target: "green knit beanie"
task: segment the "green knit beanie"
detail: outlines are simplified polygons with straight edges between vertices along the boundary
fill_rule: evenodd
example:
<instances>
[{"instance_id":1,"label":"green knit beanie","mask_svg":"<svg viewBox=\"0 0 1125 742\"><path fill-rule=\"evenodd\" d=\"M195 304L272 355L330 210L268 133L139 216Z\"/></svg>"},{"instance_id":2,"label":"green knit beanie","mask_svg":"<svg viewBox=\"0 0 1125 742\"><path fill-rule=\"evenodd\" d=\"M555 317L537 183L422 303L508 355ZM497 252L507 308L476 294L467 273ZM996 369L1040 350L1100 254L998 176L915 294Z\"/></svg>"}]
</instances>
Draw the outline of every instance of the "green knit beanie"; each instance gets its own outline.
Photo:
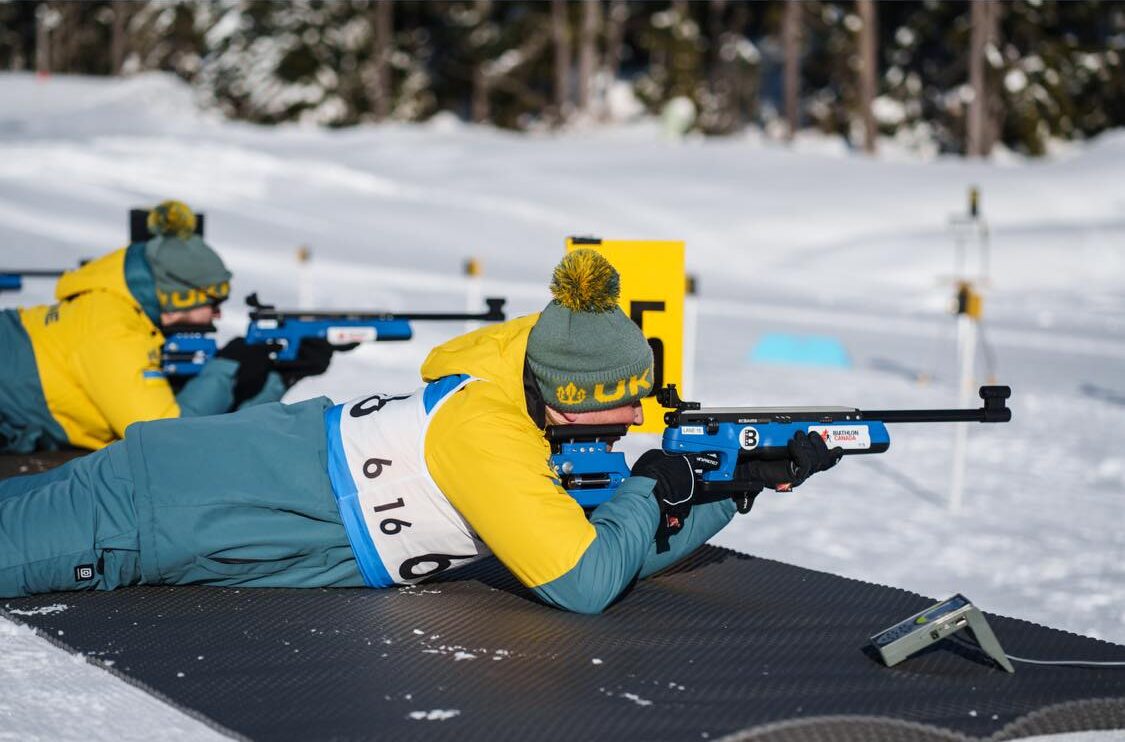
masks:
<instances>
[{"instance_id":1,"label":"green knit beanie","mask_svg":"<svg viewBox=\"0 0 1125 742\"><path fill-rule=\"evenodd\" d=\"M162 311L168 312L188 310L207 304L221 302L229 296L231 274L215 251L211 248L195 233L196 217L186 205L178 201L164 201L149 212L148 229L154 236L145 244L145 256L154 276L157 297Z\"/></svg>"},{"instance_id":2,"label":"green knit beanie","mask_svg":"<svg viewBox=\"0 0 1125 742\"><path fill-rule=\"evenodd\" d=\"M589 248L569 252L554 270L551 285L553 300L548 304L531 330L527 347L527 360L547 405L560 411L579 412L609 409L629 404L652 393L653 357L649 344L638 326L616 304L620 291L620 276L605 257Z\"/></svg>"}]
</instances>

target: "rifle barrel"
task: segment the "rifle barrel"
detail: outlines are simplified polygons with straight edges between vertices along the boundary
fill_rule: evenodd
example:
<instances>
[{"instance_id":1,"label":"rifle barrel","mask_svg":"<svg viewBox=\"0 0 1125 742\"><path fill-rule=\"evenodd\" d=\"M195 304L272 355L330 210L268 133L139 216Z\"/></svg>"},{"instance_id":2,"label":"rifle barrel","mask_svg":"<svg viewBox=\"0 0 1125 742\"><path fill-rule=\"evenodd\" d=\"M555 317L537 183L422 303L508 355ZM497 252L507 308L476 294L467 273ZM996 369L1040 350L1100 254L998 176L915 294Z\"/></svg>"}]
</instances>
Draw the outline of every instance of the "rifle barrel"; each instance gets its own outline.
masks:
<instances>
[{"instance_id":1,"label":"rifle barrel","mask_svg":"<svg viewBox=\"0 0 1125 742\"><path fill-rule=\"evenodd\" d=\"M984 423L996 423L1009 422L1011 418L1011 410L1006 405L1005 400L1011 396L1011 389L1007 386L982 386L979 390L979 395L985 404L979 409L901 410L867 411L862 413L867 419L880 420L887 423L978 421Z\"/></svg>"},{"instance_id":2,"label":"rifle barrel","mask_svg":"<svg viewBox=\"0 0 1125 742\"><path fill-rule=\"evenodd\" d=\"M906 410L890 410L862 411L863 419L877 420L887 423L929 423L952 422L1009 422L1012 413L1006 408L999 410L994 415L992 410L983 409L964 409Z\"/></svg>"},{"instance_id":3,"label":"rifle barrel","mask_svg":"<svg viewBox=\"0 0 1125 742\"><path fill-rule=\"evenodd\" d=\"M0 275L12 275L24 277L60 277L67 271L62 270L34 269L36 270L18 269L0 269Z\"/></svg>"},{"instance_id":4,"label":"rifle barrel","mask_svg":"<svg viewBox=\"0 0 1125 742\"><path fill-rule=\"evenodd\" d=\"M376 312L361 310L336 310L322 311L288 310L265 307L251 310L250 315L251 320L271 319L282 320L326 320L393 321L397 320L418 321L461 321L468 320L503 321L505 317L502 308L506 300L490 298L485 300L488 308L485 312L474 313L469 312L461 313L426 312L408 313Z\"/></svg>"}]
</instances>

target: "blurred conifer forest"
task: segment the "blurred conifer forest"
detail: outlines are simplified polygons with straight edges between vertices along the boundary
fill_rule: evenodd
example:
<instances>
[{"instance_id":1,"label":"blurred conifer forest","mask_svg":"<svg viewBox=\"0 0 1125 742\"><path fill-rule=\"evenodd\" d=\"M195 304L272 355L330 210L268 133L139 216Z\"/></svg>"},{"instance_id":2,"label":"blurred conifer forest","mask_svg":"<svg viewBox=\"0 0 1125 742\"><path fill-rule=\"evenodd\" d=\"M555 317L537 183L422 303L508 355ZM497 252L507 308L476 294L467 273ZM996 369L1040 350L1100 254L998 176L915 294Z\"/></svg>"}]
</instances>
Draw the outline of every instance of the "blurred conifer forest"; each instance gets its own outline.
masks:
<instances>
[{"instance_id":1,"label":"blurred conifer forest","mask_svg":"<svg viewBox=\"0 0 1125 742\"><path fill-rule=\"evenodd\" d=\"M0 1L0 67L43 74L128 75L150 70L171 71L192 84L201 103L237 119L264 124L296 121L343 127L370 121L423 121L443 111L467 120L525 131L587 126L653 113L677 130L721 137L754 128L781 139L807 128L840 135L857 148L875 150L879 136L931 153L987 154L998 144L1028 155L1044 154L1052 140L1079 140L1125 123L1125 2L1067 1L890 2L813 0L628 2L624 0L460 1L358 0L287 2L228 0L217 2L38 2Z\"/></svg>"}]
</instances>

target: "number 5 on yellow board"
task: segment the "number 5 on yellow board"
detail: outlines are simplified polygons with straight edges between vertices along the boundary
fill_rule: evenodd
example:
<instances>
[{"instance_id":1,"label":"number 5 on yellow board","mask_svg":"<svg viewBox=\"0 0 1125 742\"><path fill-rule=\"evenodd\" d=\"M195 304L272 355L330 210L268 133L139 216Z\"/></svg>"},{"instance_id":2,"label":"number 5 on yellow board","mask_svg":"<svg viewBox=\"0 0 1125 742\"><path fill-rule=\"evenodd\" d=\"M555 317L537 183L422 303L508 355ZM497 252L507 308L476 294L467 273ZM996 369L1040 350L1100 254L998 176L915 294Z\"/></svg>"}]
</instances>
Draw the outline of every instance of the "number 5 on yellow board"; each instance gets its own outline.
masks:
<instances>
[{"instance_id":1,"label":"number 5 on yellow board","mask_svg":"<svg viewBox=\"0 0 1125 742\"><path fill-rule=\"evenodd\" d=\"M567 251L584 248L593 249L605 256L621 275L621 294L619 303L623 311L640 326L648 340L654 356L654 391L665 384L674 383L682 387L685 278L684 242L656 240L605 240L588 237L572 237L567 240ZM652 395L642 401L646 422L638 429L643 432L660 432L664 430L663 411Z\"/></svg>"}]
</instances>

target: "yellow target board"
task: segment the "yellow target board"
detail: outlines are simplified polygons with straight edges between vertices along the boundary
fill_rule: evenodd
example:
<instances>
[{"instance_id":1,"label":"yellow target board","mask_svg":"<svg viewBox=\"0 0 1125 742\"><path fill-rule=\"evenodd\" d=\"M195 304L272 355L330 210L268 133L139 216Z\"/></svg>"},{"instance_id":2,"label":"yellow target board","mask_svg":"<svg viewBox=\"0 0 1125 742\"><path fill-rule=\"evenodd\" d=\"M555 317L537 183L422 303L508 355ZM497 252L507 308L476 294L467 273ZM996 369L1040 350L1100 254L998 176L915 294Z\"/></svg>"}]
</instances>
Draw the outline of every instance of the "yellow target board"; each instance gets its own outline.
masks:
<instances>
[{"instance_id":1,"label":"yellow target board","mask_svg":"<svg viewBox=\"0 0 1125 742\"><path fill-rule=\"evenodd\" d=\"M621 293L619 304L624 312L641 328L653 351L654 361L653 393L663 385L674 383L682 390L684 336L685 254L683 241L638 240L605 240L588 237L572 237L567 239L567 252L579 249L593 249L605 256L621 275ZM664 409L657 402L654 395L643 399L644 423L636 429L645 432L660 433L664 428Z\"/></svg>"}]
</instances>

